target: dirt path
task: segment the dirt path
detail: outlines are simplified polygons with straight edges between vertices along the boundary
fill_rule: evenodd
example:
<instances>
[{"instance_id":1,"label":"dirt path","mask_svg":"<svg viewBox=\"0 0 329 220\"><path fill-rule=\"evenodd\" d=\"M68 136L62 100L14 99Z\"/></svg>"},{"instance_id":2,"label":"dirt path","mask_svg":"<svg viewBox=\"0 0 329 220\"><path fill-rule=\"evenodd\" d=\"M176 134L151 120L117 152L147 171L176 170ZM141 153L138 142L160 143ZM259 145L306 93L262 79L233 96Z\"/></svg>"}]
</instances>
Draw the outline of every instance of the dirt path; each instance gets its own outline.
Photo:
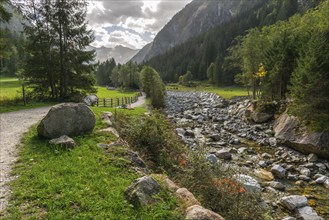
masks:
<instances>
[{"instance_id":1,"label":"dirt path","mask_svg":"<svg viewBox=\"0 0 329 220\"><path fill-rule=\"evenodd\" d=\"M146 100L146 99L144 92L142 96L138 97L138 101L134 103L131 104L131 108L134 108L142 106L145 102Z\"/></svg>"},{"instance_id":2,"label":"dirt path","mask_svg":"<svg viewBox=\"0 0 329 220\"><path fill-rule=\"evenodd\" d=\"M8 203L8 198L10 194L10 190L7 184L15 177L9 175L10 174L12 164L16 161L17 157L17 147L24 133L27 132L30 126L36 123L44 117L48 111L49 111L50 107L44 107L40 108L32 109L0 114L0 213L4 210Z\"/></svg>"}]
</instances>

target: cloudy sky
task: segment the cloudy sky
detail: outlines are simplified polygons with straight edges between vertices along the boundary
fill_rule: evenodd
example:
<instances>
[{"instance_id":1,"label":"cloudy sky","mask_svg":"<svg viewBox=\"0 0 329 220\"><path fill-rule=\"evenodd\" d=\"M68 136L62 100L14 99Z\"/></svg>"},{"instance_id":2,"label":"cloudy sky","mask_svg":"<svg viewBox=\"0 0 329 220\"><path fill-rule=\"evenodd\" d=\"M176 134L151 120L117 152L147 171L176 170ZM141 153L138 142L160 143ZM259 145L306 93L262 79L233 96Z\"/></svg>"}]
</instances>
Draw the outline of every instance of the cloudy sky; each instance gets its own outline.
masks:
<instances>
[{"instance_id":1,"label":"cloudy sky","mask_svg":"<svg viewBox=\"0 0 329 220\"><path fill-rule=\"evenodd\" d=\"M155 36L170 19L187 4L192 0L90 0L87 18L91 27L95 31L96 40L91 44L96 47L104 46L107 47L113 47L120 45L135 49L139 49L148 43L152 41Z\"/></svg>"}]
</instances>

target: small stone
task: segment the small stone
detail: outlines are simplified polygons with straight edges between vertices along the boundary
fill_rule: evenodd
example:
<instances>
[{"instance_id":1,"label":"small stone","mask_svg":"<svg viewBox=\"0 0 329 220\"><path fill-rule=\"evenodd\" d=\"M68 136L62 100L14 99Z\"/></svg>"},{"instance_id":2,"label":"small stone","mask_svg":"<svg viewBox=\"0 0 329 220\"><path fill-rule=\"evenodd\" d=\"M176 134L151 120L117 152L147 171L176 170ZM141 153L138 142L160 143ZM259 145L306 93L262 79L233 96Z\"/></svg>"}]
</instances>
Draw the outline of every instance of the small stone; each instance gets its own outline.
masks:
<instances>
[{"instance_id":1,"label":"small stone","mask_svg":"<svg viewBox=\"0 0 329 220\"><path fill-rule=\"evenodd\" d=\"M322 184L329 178L325 176L322 176L318 178L314 181L318 184Z\"/></svg>"},{"instance_id":2,"label":"small stone","mask_svg":"<svg viewBox=\"0 0 329 220\"><path fill-rule=\"evenodd\" d=\"M224 218L218 214L210 210L206 209L199 205L195 205L188 207L186 211L186 220L224 220Z\"/></svg>"},{"instance_id":3,"label":"small stone","mask_svg":"<svg viewBox=\"0 0 329 220\"><path fill-rule=\"evenodd\" d=\"M186 132L183 128L176 128L176 131L178 135L184 136Z\"/></svg>"},{"instance_id":4,"label":"small stone","mask_svg":"<svg viewBox=\"0 0 329 220\"><path fill-rule=\"evenodd\" d=\"M135 206L141 207L144 206L154 203L156 201L151 197L156 194L160 191L160 187L159 185L152 177L148 176L144 176L135 180L134 181L127 189L125 192L125 196L128 201Z\"/></svg>"},{"instance_id":5,"label":"small stone","mask_svg":"<svg viewBox=\"0 0 329 220\"><path fill-rule=\"evenodd\" d=\"M298 176L297 175L291 174L289 173L287 177L288 181L289 180L295 181L298 180Z\"/></svg>"},{"instance_id":6,"label":"small stone","mask_svg":"<svg viewBox=\"0 0 329 220\"><path fill-rule=\"evenodd\" d=\"M274 165L271 169L271 172L276 176L279 178L284 178L286 173L286 171L282 166L278 165Z\"/></svg>"},{"instance_id":7,"label":"small stone","mask_svg":"<svg viewBox=\"0 0 329 220\"><path fill-rule=\"evenodd\" d=\"M307 157L307 161L311 163L314 162L316 162L318 159L317 155L313 153L309 154Z\"/></svg>"},{"instance_id":8,"label":"small stone","mask_svg":"<svg viewBox=\"0 0 329 220\"><path fill-rule=\"evenodd\" d=\"M175 196L187 207L195 205L201 205L199 201L195 198L193 194L185 188L180 188L175 192Z\"/></svg>"},{"instance_id":9,"label":"small stone","mask_svg":"<svg viewBox=\"0 0 329 220\"><path fill-rule=\"evenodd\" d=\"M268 183L269 185L275 189L280 190L284 190L285 188L285 187L282 183L274 181L272 181Z\"/></svg>"},{"instance_id":10,"label":"small stone","mask_svg":"<svg viewBox=\"0 0 329 220\"><path fill-rule=\"evenodd\" d=\"M261 156L265 159L269 159L273 157L271 155L267 153L263 153Z\"/></svg>"},{"instance_id":11,"label":"small stone","mask_svg":"<svg viewBox=\"0 0 329 220\"><path fill-rule=\"evenodd\" d=\"M268 165L266 162L261 160L261 161L258 162L258 165L263 168L267 167Z\"/></svg>"},{"instance_id":12,"label":"small stone","mask_svg":"<svg viewBox=\"0 0 329 220\"><path fill-rule=\"evenodd\" d=\"M300 175L297 177L301 180L306 181L308 181L306 182L311 181L311 178L305 175Z\"/></svg>"},{"instance_id":13,"label":"small stone","mask_svg":"<svg viewBox=\"0 0 329 220\"><path fill-rule=\"evenodd\" d=\"M64 135L58 138L53 139L49 141L49 144L55 145L59 145L67 148L72 148L76 146L76 144L74 140L66 135Z\"/></svg>"},{"instance_id":14,"label":"small stone","mask_svg":"<svg viewBox=\"0 0 329 220\"><path fill-rule=\"evenodd\" d=\"M221 139L219 134L213 134L209 137L214 141L220 141L220 139Z\"/></svg>"},{"instance_id":15,"label":"small stone","mask_svg":"<svg viewBox=\"0 0 329 220\"><path fill-rule=\"evenodd\" d=\"M303 220L323 220L323 218L319 217L315 210L312 207L308 206L304 206L306 207L298 208L296 212L297 216L298 219Z\"/></svg>"},{"instance_id":16,"label":"small stone","mask_svg":"<svg viewBox=\"0 0 329 220\"><path fill-rule=\"evenodd\" d=\"M219 158L221 159L228 160L232 159L232 154L228 151L223 149L217 152L216 153L215 155Z\"/></svg>"},{"instance_id":17,"label":"small stone","mask_svg":"<svg viewBox=\"0 0 329 220\"><path fill-rule=\"evenodd\" d=\"M291 195L291 196L284 197L280 199L280 204L284 206L286 208L291 211L295 210L296 208L300 208L306 206L307 206L308 202L306 197L304 196L295 195Z\"/></svg>"},{"instance_id":18,"label":"small stone","mask_svg":"<svg viewBox=\"0 0 329 220\"><path fill-rule=\"evenodd\" d=\"M272 137L273 138L269 138L269 143L271 147L276 147L277 146L277 142L276 138Z\"/></svg>"},{"instance_id":19,"label":"small stone","mask_svg":"<svg viewBox=\"0 0 329 220\"><path fill-rule=\"evenodd\" d=\"M256 169L258 170L254 170L256 171L254 172L257 177L262 179L270 181L274 179L274 177L272 173L267 171L263 169Z\"/></svg>"},{"instance_id":20,"label":"small stone","mask_svg":"<svg viewBox=\"0 0 329 220\"><path fill-rule=\"evenodd\" d=\"M206 156L206 160L213 164L216 164L218 162L218 158L213 154L210 154Z\"/></svg>"},{"instance_id":21,"label":"small stone","mask_svg":"<svg viewBox=\"0 0 329 220\"><path fill-rule=\"evenodd\" d=\"M236 138L234 140L233 138L232 144L237 145L241 143L240 139Z\"/></svg>"},{"instance_id":22,"label":"small stone","mask_svg":"<svg viewBox=\"0 0 329 220\"><path fill-rule=\"evenodd\" d=\"M311 173L310 169L306 168L303 168L300 170L300 174L303 175L307 176L308 178L311 174Z\"/></svg>"},{"instance_id":23,"label":"small stone","mask_svg":"<svg viewBox=\"0 0 329 220\"><path fill-rule=\"evenodd\" d=\"M238 149L238 153L241 154L246 153L244 152L248 149L245 147L241 147Z\"/></svg>"},{"instance_id":24,"label":"small stone","mask_svg":"<svg viewBox=\"0 0 329 220\"><path fill-rule=\"evenodd\" d=\"M239 174L238 175L234 175L233 178L236 179L239 183L243 184L244 187L247 191L252 192L259 192L261 191L261 187L259 183L253 178L247 175Z\"/></svg>"}]
</instances>

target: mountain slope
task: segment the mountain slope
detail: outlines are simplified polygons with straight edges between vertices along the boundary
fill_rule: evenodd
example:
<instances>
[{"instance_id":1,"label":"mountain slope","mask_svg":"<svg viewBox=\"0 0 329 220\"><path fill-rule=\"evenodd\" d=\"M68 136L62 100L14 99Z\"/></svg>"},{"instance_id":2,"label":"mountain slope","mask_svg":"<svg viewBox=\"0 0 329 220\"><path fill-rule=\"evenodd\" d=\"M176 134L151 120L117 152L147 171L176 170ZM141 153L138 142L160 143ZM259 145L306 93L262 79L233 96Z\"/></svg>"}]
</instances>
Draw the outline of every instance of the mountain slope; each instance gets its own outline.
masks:
<instances>
[{"instance_id":1,"label":"mountain slope","mask_svg":"<svg viewBox=\"0 0 329 220\"><path fill-rule=\"evenodd\" d=\"M109 58L114 58L116 62L117 63L124 64L130 60L139 50L135 50L119 45L114 48L110 48L104 47L97 48L95 47L89 46L88 50L95 50L96 52L96 61L104 62L105 61L111 59Z\"/></svg>"},{"instance_id":2,"label":"mountain slope","mask_svg":"<svg viewBox=\"0 0 329 220\"><path fill-rule=\"evenodd\" d=\"M172 18L170 22L159 32L152 43L145 46L132 60L138 63L148 60L155 56L163 53L170 48L174 47L176 45L183 43L190 38L208 30L219 24L224 23L228 21L237 14L254 6L254 5L261 0L251 0L247 1L243 0L214 0L210 1L204 0L194 0Z\"/></svg>"},{"instance_id":3,"label":"mountain slope","mask_svg":"<svg viewBox=\"0 0 329 220\"><path fill-rule=\"evenodd\" d=\"M179 76L185 74L187 70L191 71L195 80L207 80L207 69L212 62L215 64L216 83L223 85L230 85L234 84L234 76L241 71L239 61L231 61L232 57L227 57L229 54L228 47L238 45L240 41L233 41L237 36L246 34L249 29L273 24L281 20L286 20L295 13L305 11L301 8L307 8L312 7L317 4L320 0L313 0L314 4L308 5L303 4L303 1L297 0L263 0L253 6L248 10L241 11L229 21L221 24L215 27L210 30L190 39L184 43L171 48L164 53L153 58L145 63L155 68L161 75L165 81L177 81Z\"/></svg>"}]
</instances>

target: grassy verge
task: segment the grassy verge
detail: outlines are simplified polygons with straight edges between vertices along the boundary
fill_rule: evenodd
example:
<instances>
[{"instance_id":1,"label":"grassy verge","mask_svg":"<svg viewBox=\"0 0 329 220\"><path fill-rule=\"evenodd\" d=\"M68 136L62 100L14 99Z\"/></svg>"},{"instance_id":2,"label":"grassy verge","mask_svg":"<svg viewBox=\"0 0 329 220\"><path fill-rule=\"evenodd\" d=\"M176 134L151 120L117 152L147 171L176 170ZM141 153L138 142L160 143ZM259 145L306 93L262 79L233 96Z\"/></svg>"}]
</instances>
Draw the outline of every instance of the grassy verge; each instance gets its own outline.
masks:
<instances>
[{"instance_id":1,"label":"grassy verge","mask_svg":"<svg viewBox=\"0 0 329 220\"><path fill-rule=\"evenodd\" d=\"M194 87L188 87L181 85L173 85L167 86L168 91L169 90L171 90L174 88L178 88L177 90L179 91L200 91L211 92L219 95L226 99L229 99L235 96L247 96L248 94L245 88L239 87L219 87L202 84L202 85ZM174 90L175 91L176 91L176 89Z\"/></svg>"},{"instance_id":2,"label":"grassy verge","mask_svg":"<svg viewBox=\"0 0 329 220\"><path fill-rule=\"evenodd\" d=\"M97 143L109 143L115 141L115 137L111 134L98 131L105 126L99 119L100 112L113 109L93 108L97 118L97 123L93 134L75 137L78 146L70 151L58 148L51 147L46 140L39 139L36 135L36 128L32 127L25 136L21 148L19 160L14 170L14 175L20 176L11 184L13 192L11 201L12 205L8 209L8 214L2 219L181 219L181 214L173 197L165 191L160 192L157 198L158 202L154 205L145 208L137 209L128 204L124 198L124 190L139 176L130 168L130 162L125 157L127 147L117 147L106 150L97 147ZM134 110L118 110L127 114L137 116L144 113L146 109L138 108Z\"/></svg>"}]
</instances>

